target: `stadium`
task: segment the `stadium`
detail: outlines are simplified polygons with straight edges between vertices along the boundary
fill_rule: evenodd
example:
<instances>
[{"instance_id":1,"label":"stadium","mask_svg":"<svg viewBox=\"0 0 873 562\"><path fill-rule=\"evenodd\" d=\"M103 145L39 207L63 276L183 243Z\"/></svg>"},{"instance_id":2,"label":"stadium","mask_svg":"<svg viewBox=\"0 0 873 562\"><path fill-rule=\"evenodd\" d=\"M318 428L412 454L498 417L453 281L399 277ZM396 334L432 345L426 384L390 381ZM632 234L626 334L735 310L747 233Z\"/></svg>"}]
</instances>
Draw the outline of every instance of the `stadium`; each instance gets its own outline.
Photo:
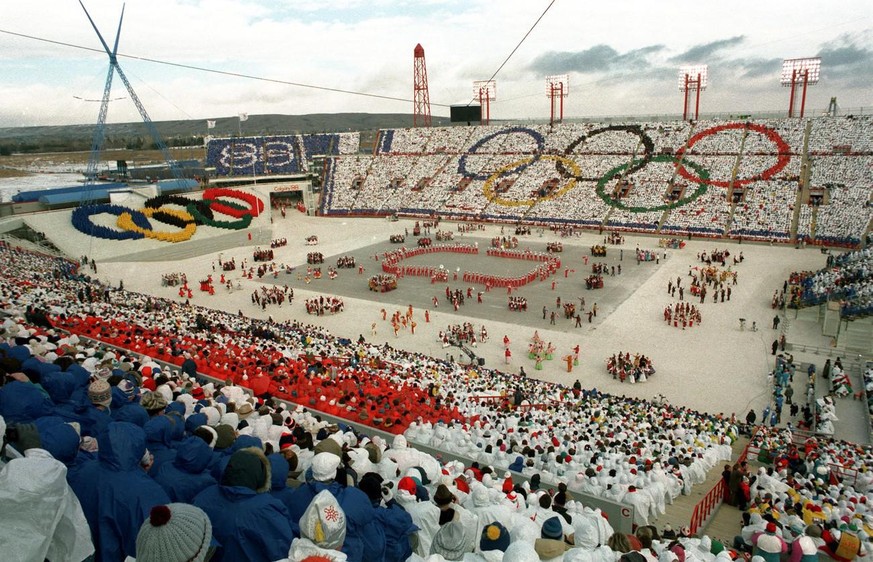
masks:
<instances>
[{"instance_id":1,"label":"stadium","mask_svg":"<svg viewBox=\"0 0 873 562\"><path fill-rule=\"evenodd\" d=\"M85 187L23 190L2 208L3 343L0 412L6 446L0 476L0 536L27 560L594 560L660 560L813 557L853 560L873 557L869 442L873 411L873 116L698 118L688 95L682 120L564 120L555 81L551 82L551 122L489 122L487 83L476 112L449 126L432 126L425 95L416 86L414 126L362 131L214 136L206 139L202 160L185 167L168 157L161 182L98 182L96 154L88 163ZM700 95L702 69L684 70L684 91ZM424 51L414 50L414 83L420 85Z\"/></svg>"}]
</instances>

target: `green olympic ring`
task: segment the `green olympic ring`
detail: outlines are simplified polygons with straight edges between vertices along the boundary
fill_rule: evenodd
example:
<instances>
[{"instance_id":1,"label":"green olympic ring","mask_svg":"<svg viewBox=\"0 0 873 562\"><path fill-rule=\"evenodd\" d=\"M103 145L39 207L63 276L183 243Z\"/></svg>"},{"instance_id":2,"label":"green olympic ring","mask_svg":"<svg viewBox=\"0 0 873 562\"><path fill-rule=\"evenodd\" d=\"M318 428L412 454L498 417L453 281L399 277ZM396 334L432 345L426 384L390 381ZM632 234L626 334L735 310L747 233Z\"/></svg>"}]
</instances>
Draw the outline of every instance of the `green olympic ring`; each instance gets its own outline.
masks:
<instances>
[{"instance_id":1,"label":"green olympic ring","mask_svg":"<svg viewBox=\"0 0 873 562\"><path fill-rule=\"evenodd\" d=\"M650 162L671 162L678 166L683 165L690 167L698 174L697 188L693 193L674 202L650 207L630 207L624 204L620 200L616 200L605 193L605 186L616 176L620 174L630 167L636 166L639 161L635 161L628 164L623 164L610 170L597 181L596 193L604 202L613 207L635 213L671 210L685 205L695 200L707 191L708 187L709 172L700 165L690 161L681 161L672 155L656 155L651 157Z\"/></svg>"}]
</instances>

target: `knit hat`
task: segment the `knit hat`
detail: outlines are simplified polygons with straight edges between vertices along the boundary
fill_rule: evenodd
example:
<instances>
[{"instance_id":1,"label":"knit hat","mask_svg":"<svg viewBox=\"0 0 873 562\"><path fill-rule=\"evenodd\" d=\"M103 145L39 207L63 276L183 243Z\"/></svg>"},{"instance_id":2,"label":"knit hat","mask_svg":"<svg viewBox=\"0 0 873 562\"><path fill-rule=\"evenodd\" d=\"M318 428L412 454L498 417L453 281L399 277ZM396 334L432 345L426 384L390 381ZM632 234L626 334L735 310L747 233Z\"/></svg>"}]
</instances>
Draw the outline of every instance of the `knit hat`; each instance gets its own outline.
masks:
<instances>
[{"instance_id":1,"label":"knit hat","mask_svg":"<svg viewBox=\"0 0 873 562\"><path fill-rule=\"evenodd\" d=\"M497 550L505 552L510 543L510 536L508 530L499 522L494 522L485 526L483 529L480 541L480 548L482 551L493 550Z\"/></svg>"},{"instance_id":2,"label":"knit hat","mask_svg":"<svg viewBox=\"0 0 873 562\"><path fill-rule=\"evenodd\" d=\"M766 532L771 533L775 533L777 529L776 525L771 522L766 525Z\"/></svg>"},{"instance_id":3,"label":"knit hat","mask_svg":"<svg viewBox=\"0 0 873 562\"><path fill-rule=\"evenodd\" d=\"M317 453L313 458L311 466L312 475L315 480L323 482L331 481L336 477L337 469L340 463L340 458L332 453Z\"/></svg>"},{"instance_id":4,"label":"knit hat","mask_svg":"<svg viewBox=\"0 0 873 562\"><path fill-rule=\"evenodd\" d=\"M450 504L454 499L454 495L450 491L444 484L440 484L437 489L434 495L433 499L437 506L444 506Z\"/></svg>"},{"instance_id":5,"label":"knit hat","mask_svg":"<svg viewBox=\"0 0 873 562\"><path fill-rule=\"evenodd\" d=\"M436 534L431 545L430 554L438 554L448 561L458 561L463 559L465 552L472 552L472 546L469 542L463 523L459 521L452 521L443 525Z\"/></svg>"},{"instance_id":6,"label":"knit hat","mask_svg":"<svg viewBox=\"0 0 873 562\"><path fill-rule=\"evenodd\" d=\"M346 516L336 499L328 490L322 490L312 500L299 521L301 535L307 538L320 547L333 550L339 550L342 546L346 536Z\"/></svg>"},{"instance_id":7,"label":"knit hat","mask_svg":"<svg viewBox=\"0 0 873 562\"><path fill-rule=\"evenodd\" d=\"M383 477L375 472L367 472L359 479L358 488L365 492L372 503L378 504L382 498L382 485L384 481Z\"/></svg>"},{"instance_id":8,"label":"knit hat","mask_svg":"<svg viewBox=\"0 0 873 562\"><path fill-rule=\"evenodd\" d=\"M164 410L167 407L168 403L165 397L161 393L149 391L142 396L141 403L142 407L148 411Z\"/></svg>"},{"instance_id":9,"label":"knit hat","mask_svg":"<svg viewBox=\"0 0 873 562\"><path fill-rule=\"evenodd\" d=\"M282 451L291 447L294 445L294 438L292 434L287 433L280 436L279 441L279 449Z\"/></svg>"},{"instance_id":10,"label":"knit hat","mask_svg":"<svg viewBox=\"0 0 873 562\"><path fill-rule=\"evenodd\" d=\"M342 449L339 444L335 439L328 438L324 438L316 445L314 450L316 455L324 452L332 454L338 458L342 457Z\"/></svg>"},{"instance_id":11,"label":"knit hat","mask_svg":"<svg viewBox=\"0 0 873 562\"><path fill-rule=\"evenodd\" d=\"M202 562L207 555L212 536L212 525L206 513L199 508L189 504L172 503L153 507L149 518L142 524L136 539L136 558L138 562Z\"/></svg>"},{"instance_id":12,"label":"knit hat","mask_svg":"<svg viewBox=\"0 0 873 562\"><path fill-rule=\"evenodd\" d=\"M558 516L554 516L544 521L541 531L542 538L559 540L563 540L563 527Z\"/></svg>"},{"instance_id":13,"label":"knit hat","mask_svg":"<svg viewBox=\"0 0 873 562\"><path fill-rule=\"evenodd\" d=\"M236 438L235 429L229 425L225 424L219 424L214 428L217 435L217 438L214 445L214 448L220 450L230 447L234 442Z\"/></svg>"},{"instance_id":14,"label":"knit hat","mask_svg":"<svg viewBox=\"0 0 873 562\"><path fill-rule=\"evenodd\" d=\"M397 485L398 490L403 490L413 496L417 495L416 494L417 488L416 482L410 477L406 476L406 477L401 478Z\"/></svg>"},{"instance_id":15,"label":"knit hat","mask_svg":"<svg viewBox=\"0 0 873 562\"><path fill-rule=\"evenodd\" d=\"M364 447L368 453L370 462L377 464L381 461L382 455L382 451L375 443L369 442Z\"/></svg>"},{"instance_id":16,"label":"knit hat","mask_svg":"<svg viewBox=\"0 0 873 562\"><path fill-rule=\"evenodd\" d=\"M88 396L92 404L107 407L111 404L112 398L110 385L107 381L100 379L91 383L88 388Z\"/></svg>"}]
</instances>

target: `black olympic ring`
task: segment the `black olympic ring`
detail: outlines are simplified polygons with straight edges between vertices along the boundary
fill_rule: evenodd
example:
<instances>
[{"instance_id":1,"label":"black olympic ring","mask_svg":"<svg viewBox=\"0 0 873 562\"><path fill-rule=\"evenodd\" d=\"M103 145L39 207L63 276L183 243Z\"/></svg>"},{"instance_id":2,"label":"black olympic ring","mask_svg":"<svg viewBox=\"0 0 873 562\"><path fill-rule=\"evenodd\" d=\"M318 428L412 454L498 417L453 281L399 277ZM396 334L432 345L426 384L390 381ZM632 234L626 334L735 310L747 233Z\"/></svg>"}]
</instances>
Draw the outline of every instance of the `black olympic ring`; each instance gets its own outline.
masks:
<instances>
[{"instance_id":1,"label":"black olympic ring","mask_svg":"<svg viewBox=\"0 0 873 562\"><path fill-rule=\"evenodd\" d=\"M576 147L593 137L608 132L621 131L633 134L637 136L643 145L644 151L640 159L634 161L626 173L631 174L643 168L652 158L654 151L654 143L652 140L639 125L611 125L595 129L586 134L580 136L569 144L564 151L564 157L571 157ZM583 177L574 175L567 170L563 162L559 160L555 164L557 172L564 178L569 179L574 178L579 181L596 181L600 178L592 177Z\"/></svg>"}]
</instances>

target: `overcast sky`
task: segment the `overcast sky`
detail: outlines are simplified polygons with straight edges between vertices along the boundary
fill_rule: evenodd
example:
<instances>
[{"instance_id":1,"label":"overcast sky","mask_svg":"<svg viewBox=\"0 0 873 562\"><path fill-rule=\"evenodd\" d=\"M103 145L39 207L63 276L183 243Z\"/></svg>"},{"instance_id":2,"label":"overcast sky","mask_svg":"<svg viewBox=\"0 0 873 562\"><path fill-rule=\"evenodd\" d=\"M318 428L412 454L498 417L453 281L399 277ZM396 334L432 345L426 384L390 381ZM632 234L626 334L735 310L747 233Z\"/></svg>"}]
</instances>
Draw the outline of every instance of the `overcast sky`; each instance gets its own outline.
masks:
<instances>
[{"instance_id":1,"label":"overcast sky","mask_svg":"<svg viewBox=\"0 0 873 562\"><path fill-rule=\"evenodd\" d=\"M432 115L448 116L448 105L470 102L474 80L490 79L551 2L548 0L128 0L119 48L121 67L154 120L203 119L248 114L367 113L413 113L413 50L418 42L425 48ZM497 100L490 105L494 119L548 119L550 106L545 94L545 76L568 73L570 93L564 104L564 117L682 113L682 99L677 87L678 66L687 63L709 64L709 87L702 97L701 112L787 110L788 90L779 86L782 58L822 57L821 82L809 90L807 107L819 113L835 95L841 108L873 107L873 3L869 0L816 1L804 0L703 0L696 2L664 0L557 0L496 76ZM0 13L0 126L95 123L103 90L109 61L77 0L3 0ZM111 49L123 2L118 0L83 0ZM138 121L140 117L117 76L108 115L108 122ZM129 57L139 57L299 84L292 85L181 68ZM10 33L102 50L95 52L19 36ZM340 93L318 88L347 90L395 99Z\"/></svg>"}]
</instances>

